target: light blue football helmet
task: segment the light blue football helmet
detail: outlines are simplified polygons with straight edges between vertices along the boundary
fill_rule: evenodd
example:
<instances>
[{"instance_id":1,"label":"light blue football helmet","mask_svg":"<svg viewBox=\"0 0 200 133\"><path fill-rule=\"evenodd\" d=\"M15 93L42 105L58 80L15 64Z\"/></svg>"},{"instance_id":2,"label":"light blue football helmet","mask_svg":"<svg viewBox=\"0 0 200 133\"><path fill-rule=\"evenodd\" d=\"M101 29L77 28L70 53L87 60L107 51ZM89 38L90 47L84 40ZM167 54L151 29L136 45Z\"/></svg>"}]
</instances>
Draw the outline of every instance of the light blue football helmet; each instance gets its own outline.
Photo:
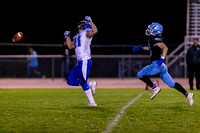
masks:
<instances>
[{"instance_id":1,"label":"light blue football helmet","mask_svg":"<svg viewBox=\"0 0 200 133\"><path fill-rule=\"evenodd\" d=\"M149 36L161 36L163 31L163 28L161 24L153 22L154 23L150 24L145 32L146 35Z\"/></svg>"}]
</instances>

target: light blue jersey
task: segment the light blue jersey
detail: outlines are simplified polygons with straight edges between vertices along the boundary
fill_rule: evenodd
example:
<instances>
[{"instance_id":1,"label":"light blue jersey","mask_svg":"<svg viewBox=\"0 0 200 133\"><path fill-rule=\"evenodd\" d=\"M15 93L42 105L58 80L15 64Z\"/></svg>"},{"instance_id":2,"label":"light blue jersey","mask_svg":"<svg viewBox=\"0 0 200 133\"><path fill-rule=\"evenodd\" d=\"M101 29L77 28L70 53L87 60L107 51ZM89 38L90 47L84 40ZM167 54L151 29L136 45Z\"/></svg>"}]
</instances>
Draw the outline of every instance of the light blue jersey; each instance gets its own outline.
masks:
<instances>
[{"instance_id":1,"label":"light blue jersey","mask_svg":"<svg viewBox=\"0 0 200 133\"><path fill-rule=\"evenodd\" d=\"M37 56L37 52L34 51L30 56L30 60L29 65L31 67L38 67L39 66Z\"/></svg>"}]
</instances>

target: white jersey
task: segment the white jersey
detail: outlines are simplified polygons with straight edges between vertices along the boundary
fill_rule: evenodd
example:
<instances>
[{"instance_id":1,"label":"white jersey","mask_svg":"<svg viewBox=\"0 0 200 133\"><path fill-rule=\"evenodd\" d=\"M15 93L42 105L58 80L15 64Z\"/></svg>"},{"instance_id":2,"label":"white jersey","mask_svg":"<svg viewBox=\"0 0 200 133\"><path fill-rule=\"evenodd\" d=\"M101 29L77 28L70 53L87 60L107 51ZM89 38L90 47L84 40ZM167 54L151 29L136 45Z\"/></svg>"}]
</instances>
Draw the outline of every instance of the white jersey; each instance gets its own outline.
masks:
<instances>
[{"instance_id":1,"label":"white jersey","mask_svg":"<svg viewBox=\"0 0 200 133\"><path fill-rule=\"evenodd\" d=\"M86 34L88 30L88 29L85 30L80 32L76 35L75 35L73 39L74 39L75 51L75 55L76 53L77 60L88 59L92 58L91 57L91 51L90 47L92 39L92 37L90 38L87 37Z\"/></svg>"}]
</instances>

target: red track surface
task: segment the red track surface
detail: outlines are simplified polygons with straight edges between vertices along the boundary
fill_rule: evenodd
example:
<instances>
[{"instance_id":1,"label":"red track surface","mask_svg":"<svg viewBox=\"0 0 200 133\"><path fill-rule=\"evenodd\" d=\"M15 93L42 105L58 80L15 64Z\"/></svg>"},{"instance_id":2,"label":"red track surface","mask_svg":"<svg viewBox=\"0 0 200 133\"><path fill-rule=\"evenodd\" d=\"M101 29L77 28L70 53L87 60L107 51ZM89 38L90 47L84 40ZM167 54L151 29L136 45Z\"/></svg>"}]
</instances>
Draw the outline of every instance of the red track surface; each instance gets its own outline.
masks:
<instances>
[{"instance_id":1,"label":"red track surface","mask_svg":"<svg viewBox=\"0 0 200 133\"><path fill-rule=\"evenodd\" d=\"M0 88L6 89L13 88L52 88L52 89L57 88L81 88L79 87L74 87L67 85L65 80L60 78L52 80L53 79L14 79L6 78L4 79L0 79ZM115 78L93 78L88 80L93 80L98 82L98 88L145 88L146 85L143 82L136 78L121 79ZM184 88L189 88L188 79L182 78L174 78L174 81L178 82L183 85ZM163 81L158 78L152 78L152 80L158 80L161 88L169 88ZM195 86L195 81L194 84Z\"/></svg>"}]
</instances>

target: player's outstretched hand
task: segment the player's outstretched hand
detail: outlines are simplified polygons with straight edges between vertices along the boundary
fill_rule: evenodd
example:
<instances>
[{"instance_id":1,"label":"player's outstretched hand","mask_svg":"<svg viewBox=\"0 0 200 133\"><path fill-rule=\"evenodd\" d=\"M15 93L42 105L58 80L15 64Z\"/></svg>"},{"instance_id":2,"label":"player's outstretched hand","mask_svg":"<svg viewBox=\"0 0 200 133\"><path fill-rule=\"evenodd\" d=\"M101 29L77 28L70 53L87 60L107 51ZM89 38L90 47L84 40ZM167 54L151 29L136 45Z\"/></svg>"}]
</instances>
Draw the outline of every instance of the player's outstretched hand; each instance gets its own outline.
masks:
<instances>
[{"instance_id":1,"label":"player's outstretched hand","mask_svg":"<svg viewBox=\"0 0 200 133\"><path fill-rule=\"evenodd\" d=\"M157 61L156 64L160 67L164 61L164 59L163 58L159 58L161 59Z\"/></svg>"},{"instance_id":2,"label":"player's outstretched hand","mask_svg":"<svg viewBox=\"0 0 200 133\"><path fill-rule=\"evenodd\" d=\"M132 50L134 51L132 52L136 52L144 49L142 48L144 47L139 46L133 46Z\"/></svg>"},{"instance_id":3,"label":"player's outstretched hand","mask_svg":"<svg viewBox=\"0 0 200 133\"><path fill-rule=\"evenodd\" d=\"M70 34L72 32L68 31L65 31L64 33L64 37L67 38Z\"/></svg>"},{"instance_id":4,"label":"player's outstretched hand","mask_svg":"<svg viewBox=\"0 0 200 133\"><path fill-rule=\"evenodd\" d=\"M92 20L90 16L85 16L85 20L89 22L90 21Z\"/></svg>"}]
</instances>

